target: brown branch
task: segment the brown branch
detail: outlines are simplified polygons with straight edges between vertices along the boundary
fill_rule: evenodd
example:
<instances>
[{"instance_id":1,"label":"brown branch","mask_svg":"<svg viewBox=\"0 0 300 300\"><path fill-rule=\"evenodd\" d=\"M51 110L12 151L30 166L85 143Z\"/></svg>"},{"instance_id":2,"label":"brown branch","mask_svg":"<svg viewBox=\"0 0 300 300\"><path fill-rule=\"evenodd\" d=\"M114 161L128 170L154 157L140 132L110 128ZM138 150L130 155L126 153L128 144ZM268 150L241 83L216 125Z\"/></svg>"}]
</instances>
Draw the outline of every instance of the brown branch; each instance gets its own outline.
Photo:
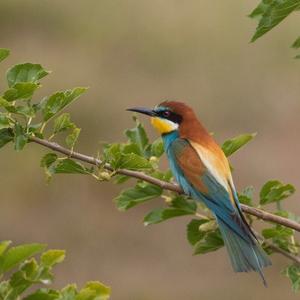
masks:
<instances>
[{"instance_id":1,"label":"brown branch","mask_svg":"<svg viewBox=\"0 0 300 300\"><path fill-rule=\"evenodd\" d=\"M275 252L280 254L293 261L295 264L300 265L300 257L292 254L282 249L276 245L269 241L265 239L259 234L254 230L256 237L261 241L259 242L263 243L269 248Z\"/></svg>"},{"instance_id":2,"label":"brown branch","mask_svg":"<svg viewBox=\"0 0 300 300\"><path fill-rule=\"evenodd\" d=\"M102 161L91 156L89 156L76 152L70 150L59 145L59 144L35 137L30 137L31 141L53 150L61 153L78 160L94 165L98 166L102 164ZM260 219L285 226L293 229L300 232L300 224L294 221L278 216L256 208L241 204L242 211L246 213L254 216ZM141 172L124 169L120 169L115 172L118 174L124 175L132 177L151 183L160 187L163 189L168 190L179 193L183 193L183 191L178 185L171 183L166 182L145 174ZM108 164L104 164L104 168L108 170L113 171L112 167Z\"/></svg>"}]
</instances>

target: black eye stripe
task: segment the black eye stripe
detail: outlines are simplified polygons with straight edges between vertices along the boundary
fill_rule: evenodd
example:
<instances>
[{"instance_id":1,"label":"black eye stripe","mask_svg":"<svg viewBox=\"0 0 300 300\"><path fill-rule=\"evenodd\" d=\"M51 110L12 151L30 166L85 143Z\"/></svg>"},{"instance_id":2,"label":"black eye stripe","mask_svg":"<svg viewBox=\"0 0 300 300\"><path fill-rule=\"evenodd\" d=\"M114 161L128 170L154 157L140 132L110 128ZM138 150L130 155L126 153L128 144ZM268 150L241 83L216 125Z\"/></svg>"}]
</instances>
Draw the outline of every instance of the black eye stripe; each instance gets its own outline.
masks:
<instances>
[{"instance_id":1,"label":"black eye stripe","mask_svg":"<svg viewBox=\"0 0 300 300\"><path fill-rule=\"evenodd\" d=\"M163 118L167 119L175 123L180 124L182 121L182 116L180 116L180 115L173 112L169 110L165 110L163 111L157 112L158 116L162 117Z\"/></svg>"}]
</instances>

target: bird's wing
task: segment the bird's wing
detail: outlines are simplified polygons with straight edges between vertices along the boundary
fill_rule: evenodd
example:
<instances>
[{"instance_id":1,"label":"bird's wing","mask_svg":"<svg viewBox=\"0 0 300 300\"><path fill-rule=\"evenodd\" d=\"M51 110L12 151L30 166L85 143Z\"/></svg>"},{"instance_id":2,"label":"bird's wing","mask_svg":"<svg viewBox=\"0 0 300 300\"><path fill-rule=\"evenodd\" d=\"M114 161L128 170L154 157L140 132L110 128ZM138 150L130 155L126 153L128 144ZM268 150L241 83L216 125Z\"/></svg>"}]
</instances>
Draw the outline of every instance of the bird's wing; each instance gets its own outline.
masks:
<instances>
[{"instance_id":1,"label":"bird's wing","mask_svg":"<svg viewBox=\"0 0 300 300\"><path fill-rule=\"evenodd\" d=\"M176 162L175 167L177 170L177 179L184 190L194 197L200 198L213 212L217 216L241 237L245 238L245 226L248 227L240 210L236 193L232 181L228 162L225 156L225 162L221 153L215 153L199 145L184 139L178 138L173 142L169 148L168 154L170 159Z\"/></svg>"}]
</instances>

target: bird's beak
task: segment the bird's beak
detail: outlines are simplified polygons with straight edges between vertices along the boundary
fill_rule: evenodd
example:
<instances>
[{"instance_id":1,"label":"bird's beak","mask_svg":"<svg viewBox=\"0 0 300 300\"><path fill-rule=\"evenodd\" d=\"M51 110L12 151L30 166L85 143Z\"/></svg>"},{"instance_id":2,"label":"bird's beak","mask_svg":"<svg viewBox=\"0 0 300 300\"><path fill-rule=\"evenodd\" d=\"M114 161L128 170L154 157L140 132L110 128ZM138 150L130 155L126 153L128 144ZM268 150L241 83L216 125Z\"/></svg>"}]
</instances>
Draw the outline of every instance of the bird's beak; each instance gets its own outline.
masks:
<instances>
[{"instance_id":1,"label":"bird's beak","mask_svg":"<svg viewBox=\"0 0 300 300\"><path fill-rule=\"evenodd\" d=\"M156 116L156 114L152 109L137 107L133 107L135 108L129 108L125 110L139 113L144 114L150 116Z\"/></svg>"}]
</instances>

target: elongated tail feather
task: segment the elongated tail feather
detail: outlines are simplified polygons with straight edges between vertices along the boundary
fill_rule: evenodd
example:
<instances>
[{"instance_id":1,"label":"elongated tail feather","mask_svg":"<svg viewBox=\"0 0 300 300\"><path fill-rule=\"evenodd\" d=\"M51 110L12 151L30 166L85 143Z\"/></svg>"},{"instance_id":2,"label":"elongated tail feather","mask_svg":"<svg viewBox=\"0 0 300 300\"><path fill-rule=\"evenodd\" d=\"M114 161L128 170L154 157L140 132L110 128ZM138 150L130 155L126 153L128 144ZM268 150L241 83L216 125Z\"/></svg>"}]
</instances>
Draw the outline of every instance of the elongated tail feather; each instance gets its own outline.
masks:
<instances>
[{"instance_id":1,"label":"elongated tail feather","mask_svg":"<svg viewBox=\"0 0 300 300\"><path fill-rule=\"evenodd\" d=\"M236 272L244 272L255 271L259 273L262 279L265 286L267 286L267 284L262 271L263 268L271 265L271 262L267 255L258 243L252 236L249 230L250 242L247 242L232 230L227 224L217 217L221 233L234 270Z\"/></svg>"}]
</instances>

